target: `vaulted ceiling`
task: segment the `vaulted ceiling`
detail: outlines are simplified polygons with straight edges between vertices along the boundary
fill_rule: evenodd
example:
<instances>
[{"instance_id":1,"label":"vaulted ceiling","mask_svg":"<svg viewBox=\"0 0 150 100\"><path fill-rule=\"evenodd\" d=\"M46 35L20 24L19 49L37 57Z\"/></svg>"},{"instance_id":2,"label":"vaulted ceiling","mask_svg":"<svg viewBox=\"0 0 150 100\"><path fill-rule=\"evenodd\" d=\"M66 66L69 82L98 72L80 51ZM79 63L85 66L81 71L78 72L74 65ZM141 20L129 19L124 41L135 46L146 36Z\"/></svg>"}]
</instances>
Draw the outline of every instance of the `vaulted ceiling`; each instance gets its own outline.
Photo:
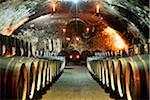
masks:
<instances>
[{"instance_id":1,"label":"vaulted ceiling","mask_svg":"<svg viewBox=\"0 0 150 100\"><path fill-rule=\"evenodd\" d=\"M27 29L41 31L36 34L32 36L46 37L53 38L53 36L56 38L60 38L64 39L68 36L66 33L71 37L75 36L79 36L83 41L79 44L83 44L80 48L91 48L91 46L97 48L97 45L94 45L98 42L96 40L100 38L107 37L108 33L106 34L104 32L108 30L112 32L114 30L117 32L127 45L130 45L136 43L143 43L148 41L149 31L150 20L148 4L148 0L83 0L77 3L74 3L70 0L33 0L35 1L27 0L0 0L0 33L4 35L19 35L22 31ZM113 49L109 45L111 45L111 39L106 39L103 44L108 45L106 48L99 44L100 49ZM70 30L74 30L68 27L72 25L71 27L78 28L78 30L74 29L76 31L68 31ZM89 33L85 38L86 32L86 28L90 28ZM54 13L53 10L53 3L55 3L56 8ZM100 9L98 13L96 13L96 8L98 5ZM65 35L62 30L65 28L67 29ZM87 47L81 47L86 44L90 45ZM32 35L30 31L25 33ZM83 33L82 28L85 29ZM92 31L93 27L95 31ZM42 29L45 32L41 32ZM103 42L101 39L99 42ZM107 44L105 41L109 41ZM87 37L90 36L90 39ZM80 21L73 21L78 20Z\"/></svg>"}]
</instances>

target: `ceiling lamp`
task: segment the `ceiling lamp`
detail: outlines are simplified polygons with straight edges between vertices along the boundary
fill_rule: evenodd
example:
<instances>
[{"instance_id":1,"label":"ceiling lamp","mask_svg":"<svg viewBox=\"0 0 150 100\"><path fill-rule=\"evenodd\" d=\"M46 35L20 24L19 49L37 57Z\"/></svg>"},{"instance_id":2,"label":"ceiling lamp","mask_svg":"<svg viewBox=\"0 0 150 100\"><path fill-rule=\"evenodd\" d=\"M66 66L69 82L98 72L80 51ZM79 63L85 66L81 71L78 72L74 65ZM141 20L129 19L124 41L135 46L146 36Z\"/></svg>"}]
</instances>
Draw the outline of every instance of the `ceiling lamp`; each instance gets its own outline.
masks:
<instances>
[{"instance_id":1,"label":"ceiling lamp","mask_svg":"<svg viewBox=\"0 0 150 100\"><path fill-rule=\"evenodd\" d=\"M76 40L79 41L80 40L79 37L76 37Z\"/></svg>"},{"instance_id":2,"label":"ceiling lamp","mask_svg":"<svg viewBox=\"0 0 150 100\"><path fill-rule=\"evenodd\" d=\"M86 30L87 34L88 33L90 29L87 27Z\"/></svg>"},{"instance_id":3,"label":"ceiling lamp","mask_svg":"<svg viewBox=\"0 0 150 100\"><path fill-rule=\"evenodd\" d=\"M66 28L63 28L62 32L63 30L63 33L66 33Z\"/></svg>"},{"instance_id":4,"label":"ceiling lamp","mask_svg":"<svg viewBox=\"0 0 150 100\"><path fill-rule=\"evenodd\" d=\"M98 3L96 6L96 13L99 13L100 9L100 5Z\"/></svg>"},{"instance_id":5,"label":"ceiling lamp","mask_svg":"<svg viewBox=\"0 0 150 100\"><path fill-rule=\"evenodd\" d=\"M56 4L54 3L53 2L52 7L53 12L57 11L56 10Z\"/></svg>"}]
</instances>

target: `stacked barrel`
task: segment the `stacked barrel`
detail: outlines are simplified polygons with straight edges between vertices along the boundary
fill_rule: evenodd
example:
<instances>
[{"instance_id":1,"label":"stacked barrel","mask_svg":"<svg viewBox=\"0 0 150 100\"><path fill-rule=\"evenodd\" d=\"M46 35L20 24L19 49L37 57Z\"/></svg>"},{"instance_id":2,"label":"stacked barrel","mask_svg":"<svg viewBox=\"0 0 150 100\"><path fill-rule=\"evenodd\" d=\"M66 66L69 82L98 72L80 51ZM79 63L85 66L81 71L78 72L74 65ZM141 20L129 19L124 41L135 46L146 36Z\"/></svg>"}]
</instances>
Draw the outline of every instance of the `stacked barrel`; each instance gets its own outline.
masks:
<instances>
[{"instance_id":1,"label":"stacked barrel","mask_svg":"<svg viewBox=\"0 0 150 100\"><path fill-rule=\"evenodd\" d=\"M63 70L65 66L65 58L63 57L57 57L59 56L54 57L38 58L32 56L31 53L31 48L30 50L31 45L30 43L17 39L18 38L3 36L1 34L0 39L0 99L5 100L11 99L16 100L36 99L37 99L37 96L42 95L43 91L47 90L59 77L63 71Z\"/></svg>"},{"instance_id":2,"label":"stacked barrel","mask_svg":"<svg viewBox=\"0 0 150 100\"><path fill-rule=\"evenodd\" d=\"M149 60L150 56L149 52L149 48L148 44L144 44L146 45L146 49L142 44L143 48L140 46L135 45L133 49L132 47L132 53L130 48L129 56L127 52L124 56L123 53L121 53L116 54L116 56L111 56L107 54L109 53L103 53L101 54L106 55L108 56L99 56L89 57L87 60L87 66L89 70L89 71L92 75L100 84L105 90L106 92L110 93L110 96L116 98L116 99L141 100L149 100L149 85L150 77L149 72L150 68L150 64ZM111 53L113 54L115 55L115 53Z\"/></svg>"},{"instance_id":3,"label":"stacked barrel","mask_svg":"<svg viewBox=\"0 0 150 100\"><path fill-rule=\"evenodd\" d=\"M32 56L32 51L31 49L32 47L30 42L27 42L19 39L15 37L10 36L6 36L0 35L0 56L26 56L24 57Z\"/></svg>"}]
</instances>

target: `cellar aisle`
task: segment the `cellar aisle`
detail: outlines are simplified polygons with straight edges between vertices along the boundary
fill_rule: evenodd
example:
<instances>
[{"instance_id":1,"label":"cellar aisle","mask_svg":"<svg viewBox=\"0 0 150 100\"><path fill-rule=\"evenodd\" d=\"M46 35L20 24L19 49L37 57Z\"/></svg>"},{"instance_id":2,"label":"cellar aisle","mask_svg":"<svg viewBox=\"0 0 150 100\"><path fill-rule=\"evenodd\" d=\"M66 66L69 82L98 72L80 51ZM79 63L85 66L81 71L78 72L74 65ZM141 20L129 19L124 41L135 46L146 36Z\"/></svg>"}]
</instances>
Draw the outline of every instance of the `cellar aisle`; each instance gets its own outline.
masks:
<instances>
[{"instance_id":1,"label":"cellar aisle","mask_svg":"<svg viewBox=\"0 0 150 100\"><path fill-rule=\"evenodd\" d=\"M64 73L62 75L54 85L48 90L46 94L42 96L42 100L111 100L111 99L107 93L100 87L96 81L94 81L88 71L85 66L66 66L65 70L64 68Z\"/></svg>"}]
</instances>

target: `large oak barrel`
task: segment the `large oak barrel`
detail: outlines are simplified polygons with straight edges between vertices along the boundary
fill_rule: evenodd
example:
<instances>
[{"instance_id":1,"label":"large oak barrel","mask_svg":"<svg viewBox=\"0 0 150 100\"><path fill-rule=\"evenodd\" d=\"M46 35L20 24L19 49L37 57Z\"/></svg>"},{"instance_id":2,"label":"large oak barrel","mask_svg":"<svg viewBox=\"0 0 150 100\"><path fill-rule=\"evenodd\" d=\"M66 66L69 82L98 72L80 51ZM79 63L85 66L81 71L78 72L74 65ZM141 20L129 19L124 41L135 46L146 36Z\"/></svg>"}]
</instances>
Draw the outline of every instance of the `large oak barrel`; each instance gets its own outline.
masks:
<instances>
[{"instance_id":1,"label":"large oak barrel","mask_svg":"<svg viewBox=\"0 0 150 100\"><path fill-rule=\"evenodd\" d=\"M49 79L51 80L49 80L51 84L53 80L53 76L52 73L53 75L52 70L52 65L53 61L48 61L48 65L50 70L49 74L50 73Z\"/></svg>"},{"instance_id":2,"label":"large oak barrel","mask_svg":"<svg viewBox=\"0 0 150 100\"><path fill-rule=\"evenodd\" d=\"M34 63L34 60L31 58L24 57L20 58L20 57L18 58L22 59L20 60L24 62L27 68L28 74L28 88L27 95L31 100L33 98L35 89L36 73L36 67Z\"/></svg>"},{"instance_id":3,"label":"large oak barrel","mask_svg":"<svg viewBox=\"0 0 150 100\"><path fill-rule=\"evenodd\" d=\"M42 84L41 79L42 67L43 67L42 65L42 61L38 60L40 59L36 59L32 58L33 60L36 71L36 75L35 84L35 90L38 91L40 90L41 82Z\"/></svg>"},{"instance_id":4,"label":"large oak barrel","mask_svg":"<svg viewBox=\"0 0 150 100\"><path fill-rule=\"evenodd\" d=\"M54 61L52 61L51 66L51 70L50 68L51 74L51 78L53 82L56 76L56 62Z\"/></svg>"},{"instance_id":5,"label":"large oak barrel","mask_svg":"<svg viewBox=\"0 0 150 100\"><path fill-rule=\"evenodd\" d=\"M107 59L103 61L104 65L104 69L105 77L105 85L108 89L110 87L109 74L109 72L108 61L112 59Z\"/></svg>"},{"instance_id":6,"label":"large oak barrel","mask_svg":"<svg viewBox=\"0 0 150 100\"><path fill-rule=\"evenodd\" d=\"M50 77L51 81L50 79L51 82L55 81L55 80L57 73L56 68L57 70L56 65L56 61L55 60L51 61L50 66L50 74L51 72Z\"/></svg>"},{"instance_id":7,"label":"large oak barrel","mask_svg":"<svg viewBox=\"0 0 150 100\"><path fill-rule=\"evenodd\" d=\"M6 51L7 53L6 46L4 43L2 46L2 56L5 56Z\"/></svg>"},{"instance_id":8,"label":"large oak barrel","mask_svg":"<svg viewBox=\"0 0 150 100\"><path fill-rule=\"evenodd\" d=\"M116 74L117 72L117 84L119 95L121 98L126 98L125 85L125 71L127 64L130 59L130 57L125 57L117 59L119 60L117 70Z\"/></svg>"},{"instance_id":9,"label":"large oak barrel","mask_svg":"<svg viewBox=\"0 0 150 100\"><path fill-rule=\"evenodd\" d=\"M6 44L5 45L6 37L7 36L1 36L1 49L0 53L1 51L1 56L5 56L5 55L7 51Z\"/></svg>"},{"instance_id":10,"label":"large oak barrel","mask_svg":"<svg viewBox=\"0 0 150 100\"><path fill-rule=\"evenodd\" d=\"M60 66L61 62L62 61L56 60L56 77L60 72L60 68L61 64Z\"/></svg>"},{"instance_id":11,"label":"large oak barrel","mask_svg":"<svg viewBox=\"0 0 150 100\"><path fill-rule=\"evenodd\" d=\"M103 62L99 61L99 79L101 83L102 81L102 63Z\"/></svg>"},{"instance_id":12,"label":"large oak barrel","mask_svg":"<svg viewBox=\"0 0 150 100\"><path fill-rule=\"evenodd\" d=\"M11 41L11 45L12 55L13 57L16 53L16 43L17 39L18 38L12 37Z\"/></svg>"},{"instance_id":13,"label":"large oak barrel","mask_svg":"<svg viewBox=\"0 0 150 100\"><path fill-rule=\"evenodd\" d=\"M119 59L115 58L114 59L113 58L109 67L110 81L111 91L112 89L111 94L111 96L115 96L115 98L119 98L118 97L119 92L118 94L117 80L117 70L118 64L118 60Z\"/></svg>"},{"instance_id":14,"label":"large oak barrel","mask_svg":"<svg viewBox=\"0 0 150 100\"><path fill-rule=\"evenodd\" d=\"M96 67L96 61L91 61L91 64L90 65L93 71L92 75L93 74L96 78L97 77L96 73L96 69L97 65Z\"/></svg>"},{"instance_id":15,"label":"large oak barrel","mask_svg":"<svg viewBox=\"0 0 150 100\"><path fill-rule=\"evenodd\" d=\"M47 66L48 62L45 60L43 60L43 64L42 77L42 88L45 88L46 84L47 71L48 64Z\"/></svg>"},{"instance_id":16,"label":"large oak barrel","mask_svg":"<svg viewBox=\"0 0 150 100\"><path fill-rule=\"evenodd\" d=\"M50 73L51 75L50 70L50 66L49 65L50 61L48 61L47 64L46 77L46 85L49 85L51 83L50 80Z\"/></svg>"},{"instance_id":17,"label":"large oak barrel","mask_svg":"<svg viewBox=\"0 0 150 100\"><path fill-rule=\"evenodd\" d=\"M148 75L150 67L149 60L150 55L149 57L149 55L139 55L137 56L132 57L130 61L128 62L127 67L125 71L125 85L126 89L127 99L131 100L132 99L149 99L149 73Z\"/></svg>"},{"instance_id":18,"label":"large oak barrel","mask_svg":"<svg viewBox=\"0 0 150 100\"><path fill-rule=\"evenodd\" d=\"M57 68L58 68L57 72L59 75L61 71L60 68L61 70L62 61L58 60L57 63Z\"/></svg>"},{"instance_id":19,"label":"large oak barrel","mask_svg":"<svg viewBox=\"0 0 150 100\"><path fill-rule=\"evenodd\" d=\"M112 69L110 69L112 62L112 58L108 58L105 62L105 69L106 77L105 75L106 79L106 88L107 90L111 90L111 83L110 70Z\"/></svg>"},{"instance_id":20,"label":"large oak barrel","mask_svg":"<svg viewBox=\"0 0 150 100\"><path fill-rule=\"evenodd\" d=\"M100 61L96 61L96 66L95 64L96 68L96 75L100 82L101 82L102 78L101 77L101 65Z\"/></svg>"},{"instance_id":21,"label":"large oak barrel","mask_svg":"<svg viewBox=\"0 0 150 100\"><path fill-rule=\"evenodd\" d=\"M106 75L105 71L106 61L104 59L101 64L102 66L102 85L105 86L106 84L106 79L105 75Z\"/></svg>"},{"instance_id":22,"label":"large oak barrel","mask_svg":"<svg viewBox=\"0 0 150 100\"><path fill-rule=\"evenodd\" d=\"M4 55L5 56L11 56L12 53L11 48L11 41L10 43L11 37L7 37L7 35L4 39L4 42L2 43L4 43L6 47L6 51Z\"/></svg>"},{"instance_id":23,"label":"large oak barrel","mask_svg":"<svg viewBox=\"0 0 150 100\"><path fill-rule=\"evenodd\" d=\"M45 65L43 60L41 59L40 59L38 64L37 75L38 73L37 77L38 75L37 84L37 91L40 91L41 90L44 78L43 74L44 75L43 73L44 69L44 65Z\"/></svg>"},{"instance_id":24,"label":"large oak barrel","mask_svg":"<svg viewBox=\"0 0 150 100\"><path fill-rule=\"evenodd\" d=\"M46 76L47 72L46 74L47 66L47 61L42 59L40 60L43 62L43 66L41 76L41 80L42 84L41 85L41 89L45 88L46 84Z\"/></svg>"},{"instance_id":25,"label":"large oak barrel","mask_svg":"<svg viewBox=\"0 0 150 100\"><path fill-rule=\"evenodd\" d=\"M98 81L102 83L103 78L101 77L103 76L102 73L103 61L102 60L98 61L100 60L94 60L96 61L91 61L90 64L91 68L93 72L92 73L98 80Z\"/></svg>"},{"instance_id":26,"label":"large oak barrel","mask_svg":"<svg viewBox=\"0 0 150 100\"><path fill-rule=\"evenodd\" d=\"M20 60L15 60L15 56L14 58L2 57L0 59L0 83L1 99L9 99L20 100L24 100L26 99L27 89L27 70L25 64Z\"/></svg>"}]
</instances>

